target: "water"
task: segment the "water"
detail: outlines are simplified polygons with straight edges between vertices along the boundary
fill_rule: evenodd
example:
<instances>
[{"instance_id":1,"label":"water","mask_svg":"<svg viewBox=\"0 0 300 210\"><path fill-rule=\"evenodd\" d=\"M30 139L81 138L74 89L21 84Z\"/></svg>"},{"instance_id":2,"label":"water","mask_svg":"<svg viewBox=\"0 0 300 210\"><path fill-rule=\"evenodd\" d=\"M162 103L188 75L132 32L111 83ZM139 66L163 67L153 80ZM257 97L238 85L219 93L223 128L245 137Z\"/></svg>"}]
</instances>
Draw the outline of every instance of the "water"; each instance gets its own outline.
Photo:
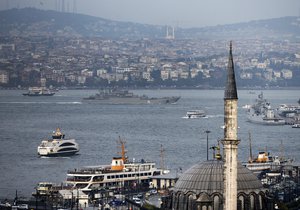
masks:
<instances>
[{"instance_id":1,"label":"water","mask_svg":"<svg viewBox=\"0 0 300 210\"><path fill-rule=\"evenodd\" d=\"M50 97L26 97L21 95L25 91L14 90L1 90L0 95L0 173L0 198L13 198L17 189L19 196L29 197L38 182L45 181L59 183L66 180L67 170L90 165L108 164L119 150L116 142L120 136L127 141L126 146L129 158L152 160L159 165L160 161L160 146L163 145L165 152L165 166L174 170L181 168L185 170L200 161L206 160L206 130L210 130L209 137L209 146L215 145L218 139L223 138L223 96L224 90L137 90L133 92L140 95L145 94L149 96L182 96L176 105L105 105L82 103L81 98L88 96L97 92L96 90L63 90ZM253 124L246 122L246 112L241 107L252 102L260 91L250 95L248 90L240 90L239 95L239 111L238 119L239 127L238 136L241 140L239 147L239 160L244 161L248 160L249 149L248 132L252 135L253 154L266 148L273 154L279 155L284 151L286 155L300 161L300 148L299 139L300 129L294 129L289 126L265 126ZM60 127L67 137L75 138L80 145L81 150L79 155L66 158L38 158L36 149L42 139L50 138L52 132L56 127ZM299 98L299 90L266 90L263 95L275 107L282 103L295 104ZM186 119L182 118L187 111L192 109L203 109L208 113L208 118L196 119ZM283 141L284 149L280 146Z\"/></svg>"}]
</instances>

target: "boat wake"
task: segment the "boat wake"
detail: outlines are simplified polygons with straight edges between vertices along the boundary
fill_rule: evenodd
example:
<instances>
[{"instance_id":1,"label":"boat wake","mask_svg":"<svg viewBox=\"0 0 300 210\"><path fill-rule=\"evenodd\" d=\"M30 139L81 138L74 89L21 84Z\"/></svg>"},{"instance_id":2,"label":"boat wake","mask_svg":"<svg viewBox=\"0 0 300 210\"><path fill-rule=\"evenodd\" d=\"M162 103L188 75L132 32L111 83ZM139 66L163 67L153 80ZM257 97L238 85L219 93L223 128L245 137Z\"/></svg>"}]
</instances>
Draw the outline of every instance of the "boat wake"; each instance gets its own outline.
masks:
<instances>
[{"instance_id":1,"label":"boat wake","mask_svg":"<svg viewBox=\"0 0 300 210\"><path fill-rule=\"evenodd\" d=\"M192 117L184 116L181 118L186 119L199 119L208 118L208 116L200 117Z\"/></svg>"},{"instance_id":2,"label":"boat wake","mask_svg":"<svg viewBox=\"0 0 300 210\"><path fill-rule=\"evenodd\" d=\"M56 102L56 104L82 104L82 102L78 102L74 101L75 102Z\"/></svg>"},{"instance_id":3,"label":"boat wake","mask_svg":"<svg viewBox=\"0 0 300 210\"><path fill-rule=\"evenodd\" d=\"M224 115L220 114L216 115L208 115L205 117L210 118L221 118L222 117L223 119Z\"/></svg>"}]
</instances>

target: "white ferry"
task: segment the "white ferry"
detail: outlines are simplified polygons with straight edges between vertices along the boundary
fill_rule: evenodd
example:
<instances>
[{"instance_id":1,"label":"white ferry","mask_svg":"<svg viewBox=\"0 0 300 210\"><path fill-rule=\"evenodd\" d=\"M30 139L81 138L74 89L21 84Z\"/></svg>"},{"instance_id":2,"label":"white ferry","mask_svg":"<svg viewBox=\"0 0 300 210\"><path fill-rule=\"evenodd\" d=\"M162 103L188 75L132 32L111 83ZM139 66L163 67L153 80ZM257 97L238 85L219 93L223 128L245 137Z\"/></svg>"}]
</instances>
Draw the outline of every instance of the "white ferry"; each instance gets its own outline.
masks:
<instances>
[{"instance_id":1,"label":"white ferry","mask_svg":"<svg viewBox=\"0 0 300 210\"><path fill-rule=\"evenodd\" d=\"M126 154L125 147L125 141L120 140L117 142L121 144L121 157L113 157L111 164L109 165L96 166L86 167L79 169L75 169L67 172L67 179L66 183L73 184L74 188L79 189L88 194L92 189L106 188L107 189L132 189L138 186L149 186L150 181L151 177L163 174L169 172L162 169L157 169L154 162L148 162L142 159L141 161L129 161L125 154Z\"/></svg>"},{"instance_id":2,"label":"white ferry","mask_svg":"<svg viewBox=\"0 0 300 210\"><path fill-rule=\"evenodd\" d=\"M52 96L56 93L54 92L53 92L50 90L44 87L30 87L28 90L28 92L22 94L25 96Z\"/></svg>"},{"instance_id":3,"label":"white ferry","mask_svg":"<svg viewBox=\"0 0 300 210\"><path fill-rule=\"evenodd\" d=\"M65 135L60 131L60 128L57 128L55 132L53 131L52 139L47 140L43 140L39 146L38 147L37 151L38 155L43 156L62 156L73 155L78 152L79 152L79 146L75 139L65 139Z\"/></svg>"},{"instance_id":4,"label":"white ferry","mask_svg":"<svg viewBox=\"0 0 300 210\"><path fill-rule=\"evenodd\" d=\"M206 117L205 111L203 110L191 110L187 111L185 118L191 119L198 118Z\"/></svg>"},{"instance_id":5,"label":"white ferry","mask_svg":"<svg viewBox=\"0 0 300 210\"><path fill-rule=\"evenodd\" d=\"M295 123L297 124L294 124L293 123L292 128L300 128L300 123Z\"/></svg>"}]
</instances>

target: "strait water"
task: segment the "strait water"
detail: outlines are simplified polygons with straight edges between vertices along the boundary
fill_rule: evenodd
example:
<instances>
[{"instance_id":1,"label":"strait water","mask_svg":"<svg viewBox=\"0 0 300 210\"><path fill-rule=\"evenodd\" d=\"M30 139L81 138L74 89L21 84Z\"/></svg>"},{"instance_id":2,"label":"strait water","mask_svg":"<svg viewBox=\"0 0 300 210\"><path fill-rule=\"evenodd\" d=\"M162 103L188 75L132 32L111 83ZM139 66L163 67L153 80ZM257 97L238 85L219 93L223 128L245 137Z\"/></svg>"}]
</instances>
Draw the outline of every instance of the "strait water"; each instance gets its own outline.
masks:
<instances>
[{"instance_id":1,"label":"strait water","mask_svg":"<svg viewBox=\"0 0 300 210\"><path fill-rule=\"evenodd\" d=\"M211 131L208 136L209 146L216 145L218 139L223 138L223 100L224 90L136 90L132 92L140 95L144 94L155 97L170 96L182 96L176 105L106 105L82 103L81 99L97 92L96 90L61 90L51 97L28 97L22 96L22 90L0 90L0 198L13 198L17 189L19 196L30 196L38 182L44 181L60 183L66 180L67 170L85 166L109 164L112 157L117 155L118 149L116 142L119 136L125 140L129 158L142 159L155 161L159 166L160 160L160 146L164 145L165 166L172 170L183 169L183 171L200 161L206 160L206 129ZM241 140L239 147L239 161L247 161L249 154L249 142L248 133L251 132L253 155L266 148L274 155L280 155L284 152L286 156L292 157L299 162L300 158L300 129L295 129L288 125L282 126L265 126L253 124L246 122L246 110L242 109L243 105L252 103L260 92L255 90L256 94L250 94L248 90L237 91L239 96L238 123L239 127L238 136ZM79 155L65 158L41 158L37 156L37 147L43 139L51 138L52 131L59 126L68 138L75 138L80 145ZM273 108L283 103L290 104L296 104L300 96L298 90L264 90L264 97L270 101ZM198 119L186 119L182 118L190 109L204 109L209 117ZM208 156L212 157L212 151Z\"/></svg>"}]
</instances>

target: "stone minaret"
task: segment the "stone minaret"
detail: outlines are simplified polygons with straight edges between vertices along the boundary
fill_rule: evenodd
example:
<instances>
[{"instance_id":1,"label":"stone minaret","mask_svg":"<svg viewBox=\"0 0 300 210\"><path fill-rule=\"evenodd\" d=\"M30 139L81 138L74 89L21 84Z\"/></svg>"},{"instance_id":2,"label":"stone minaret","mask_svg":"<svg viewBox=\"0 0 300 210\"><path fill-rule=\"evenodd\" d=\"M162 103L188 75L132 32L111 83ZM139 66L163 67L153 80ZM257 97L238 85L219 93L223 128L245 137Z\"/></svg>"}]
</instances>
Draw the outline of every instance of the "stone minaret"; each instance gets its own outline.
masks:
<instances>
[{"instance_id":1,"label":"stone minaret","mask_svg":"<svg viewBox=\"0 0 300 210\"><path fill-rule=\"evenodd\" d=\"M224 98L224 123L225 127L224 132L224 138L222 141L223 146L224 164L224 195L223 193L224 201L224 210L237 210L237 165L238 147L239 141L237 138L237 127L238 129L237 120L237 104L238 100L234 69L233 59L232 52L232 42L230 42L229 58L227 72L227 79Z\"/></svg>"}]
</instances>

